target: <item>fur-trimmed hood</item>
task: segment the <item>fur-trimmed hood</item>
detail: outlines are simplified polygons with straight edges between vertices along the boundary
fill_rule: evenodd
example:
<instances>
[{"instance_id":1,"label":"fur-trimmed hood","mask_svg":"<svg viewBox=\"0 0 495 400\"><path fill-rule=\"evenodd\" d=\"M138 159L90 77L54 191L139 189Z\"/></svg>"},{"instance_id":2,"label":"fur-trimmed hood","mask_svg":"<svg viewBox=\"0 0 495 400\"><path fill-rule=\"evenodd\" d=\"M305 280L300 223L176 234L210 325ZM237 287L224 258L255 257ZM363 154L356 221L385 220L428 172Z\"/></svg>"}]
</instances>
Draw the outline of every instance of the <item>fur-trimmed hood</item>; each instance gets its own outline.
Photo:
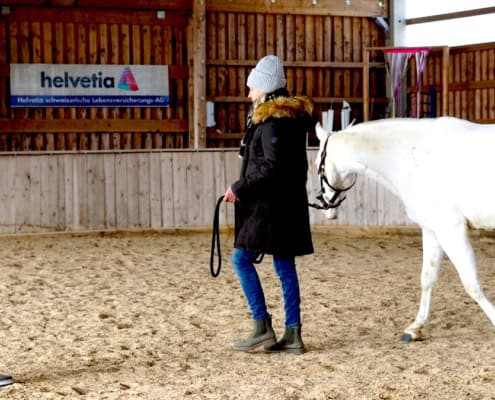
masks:
<instances>
[{"instance_id":1,"label":"fur-trimmed hood","mask_svg":"<svg viewBox=\"0 0 495 400\"><path fill-rule=\"evenodd\" d=\"M279 97L261 104L254 110L252 117L252 122L257 125L265 121L269 118L288 118L295 119L301 112L311 116L313 112L314 104L310 98L305 96L296 96L294 97Z\"/></svg>"}]
</instances>

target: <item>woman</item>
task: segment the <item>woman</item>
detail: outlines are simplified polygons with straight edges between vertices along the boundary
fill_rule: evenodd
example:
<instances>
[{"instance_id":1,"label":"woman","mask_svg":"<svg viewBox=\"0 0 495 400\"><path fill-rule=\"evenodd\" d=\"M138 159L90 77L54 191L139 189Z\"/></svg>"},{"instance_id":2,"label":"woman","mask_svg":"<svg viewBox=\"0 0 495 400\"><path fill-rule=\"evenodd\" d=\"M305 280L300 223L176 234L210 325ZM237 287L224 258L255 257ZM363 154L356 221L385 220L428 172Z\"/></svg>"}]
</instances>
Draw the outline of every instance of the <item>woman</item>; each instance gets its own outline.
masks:
<instances>
[{"instance_id":1,"label":"woman","mask_svg":"<svg viewBox=\"0 0 495 400\"><path fill-rule=\"evenodd\" d=\"M250 89L248 96L253 103L253 111L248 117L247 132L243 139L240 152L243 159L240 178L227 189L223 201L235 203L235 244L232 257L233 267L239 279L254 321L254 329L249 337L234 344L234 350L247 351L263 346L268 351L302 354L305 350L301 335L300 292L295 257L313 253L306 186L308 164L306 152L307 133L312 123L313 102L307 97L290 97L285 86L286 82L282 61L277 56L269 55L260 60L248 76L247 85ZM285 331L281 340L277 342L265 301L263 290L255 266L257 258L266 253L273 255L274 268L280 280L284 299L285 321Z\"/></svg>"}]
</instances>

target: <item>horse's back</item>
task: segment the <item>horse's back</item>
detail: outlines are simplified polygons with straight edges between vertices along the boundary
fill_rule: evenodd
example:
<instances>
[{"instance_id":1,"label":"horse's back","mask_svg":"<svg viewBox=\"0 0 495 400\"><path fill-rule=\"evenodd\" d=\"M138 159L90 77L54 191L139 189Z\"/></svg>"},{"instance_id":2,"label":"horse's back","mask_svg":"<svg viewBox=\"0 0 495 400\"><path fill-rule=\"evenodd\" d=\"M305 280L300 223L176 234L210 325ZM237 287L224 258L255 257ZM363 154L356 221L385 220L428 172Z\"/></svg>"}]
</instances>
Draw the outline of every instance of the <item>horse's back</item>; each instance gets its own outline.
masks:
<instances>
[{"instance_id":1,"label":"horse's back","mask_svg":"<svg viewBox=\"0 0 495 400\"><path fill-rule=\"evenodd\" d=\"M379 134L390 135L409 134L418 137L425 135L446 134L487 134L491 133L495 135L495 124L481 124L453 117L441 117L437 118L427 118L423 119L411 118L396 118L376 120L366 122L348 128L344 131L360 133L364 133L371 132Z\"/></svg>"},{"instance_id":2,"label":"horse's back","mask_svg":"<svg viewBox=\"0 0 495 400\"><path fill-rule=\"evenodd\" d=\"M407 207L417 208L438 207L432 214L442 210L457 210L473 227L489 229L495 228L495 186L491 184L493 172L495 168L495 125L473 123L468 121L450 117L443 117L434 119L394 119L375 121L356 127L355 134L366 136L366 140L375 140L388 152L396 155L389 157L382 153L384 163L388 163L383 170L385 174L396 175L393 179L401 188L397 188ZM417 209L418 214L429 211Z\"/></svg>"},{"instance_id":3,"label":"horse's back","mask_svg":"<svg viewBox=\"0 0 495 400\"><path fill-rule=\"evenodd\" d=\"M452 158L457 166L462 158L477 166L482 166L495 160L492 154L495 147L495 124L479 124L452 117L441 117L433 119L418 119L408 118L386 119L369 122L355 126L355 133L363 135L374 141L379 141L383 147L395 151L423 151L431 157L432 161L441 160L444 156Z\"/></svg>"}]
</instances>

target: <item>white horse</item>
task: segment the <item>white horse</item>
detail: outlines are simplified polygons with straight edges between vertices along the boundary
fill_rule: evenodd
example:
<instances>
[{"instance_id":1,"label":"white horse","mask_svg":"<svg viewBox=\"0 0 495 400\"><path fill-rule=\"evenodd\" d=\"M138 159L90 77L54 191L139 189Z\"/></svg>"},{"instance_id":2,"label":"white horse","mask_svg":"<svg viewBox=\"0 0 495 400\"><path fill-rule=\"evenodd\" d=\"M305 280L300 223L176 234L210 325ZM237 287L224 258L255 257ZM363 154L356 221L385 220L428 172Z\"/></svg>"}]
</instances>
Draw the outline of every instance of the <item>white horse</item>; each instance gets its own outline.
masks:
<instances>
[{"instance_id":1,"label":"white horse","mask_svg":"<svg viewBox=\"0 0 495 400\"><path fill-rule=\"evenodd\" d=\"M349 189L358 174L363 174L377 181L397 196L403 202L408 217L420 226L422 231L423 262L421 276L421 296L419 308L415 321L405 330L401 340L406 342L423 339L423 329L429 320L432 289L438 280L440 267L444 254L448 256L456 268L466 292L478 303L493 325L495 325L495 308L485 296L479 282L474 252L468 236L468 227L488 229L495 228L495 186L492 181L495 168L495 125L483 125L448 117L434 119L388 119L363 123L332 134L325 131L317 123L316 131L321 144L316 160L318 166L322 189L320 200L330 211L341 203L344 191Z\"/></svg>"}]
</instances>

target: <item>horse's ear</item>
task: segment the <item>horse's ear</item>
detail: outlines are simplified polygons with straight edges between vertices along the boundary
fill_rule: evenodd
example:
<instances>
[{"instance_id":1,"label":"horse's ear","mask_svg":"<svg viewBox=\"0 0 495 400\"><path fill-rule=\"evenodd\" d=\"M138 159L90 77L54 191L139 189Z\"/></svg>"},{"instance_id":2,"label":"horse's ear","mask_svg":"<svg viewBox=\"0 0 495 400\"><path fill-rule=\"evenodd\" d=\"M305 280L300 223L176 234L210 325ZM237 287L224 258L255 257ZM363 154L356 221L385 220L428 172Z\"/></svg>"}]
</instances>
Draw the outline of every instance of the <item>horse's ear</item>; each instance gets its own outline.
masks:
<instances>
[{"instance_id":1,"label":"horse's ear","mask_svg":"<svg viewBox=\"0 0 495 400\"><path fill-rule=\"evenodd\" d=\"M323 128L320 123L321 122L317 122L316 125L316 134L318 138L321 143L325 141L329 135L330 133L323 129Z\"/></svg>"}]
</instances>

